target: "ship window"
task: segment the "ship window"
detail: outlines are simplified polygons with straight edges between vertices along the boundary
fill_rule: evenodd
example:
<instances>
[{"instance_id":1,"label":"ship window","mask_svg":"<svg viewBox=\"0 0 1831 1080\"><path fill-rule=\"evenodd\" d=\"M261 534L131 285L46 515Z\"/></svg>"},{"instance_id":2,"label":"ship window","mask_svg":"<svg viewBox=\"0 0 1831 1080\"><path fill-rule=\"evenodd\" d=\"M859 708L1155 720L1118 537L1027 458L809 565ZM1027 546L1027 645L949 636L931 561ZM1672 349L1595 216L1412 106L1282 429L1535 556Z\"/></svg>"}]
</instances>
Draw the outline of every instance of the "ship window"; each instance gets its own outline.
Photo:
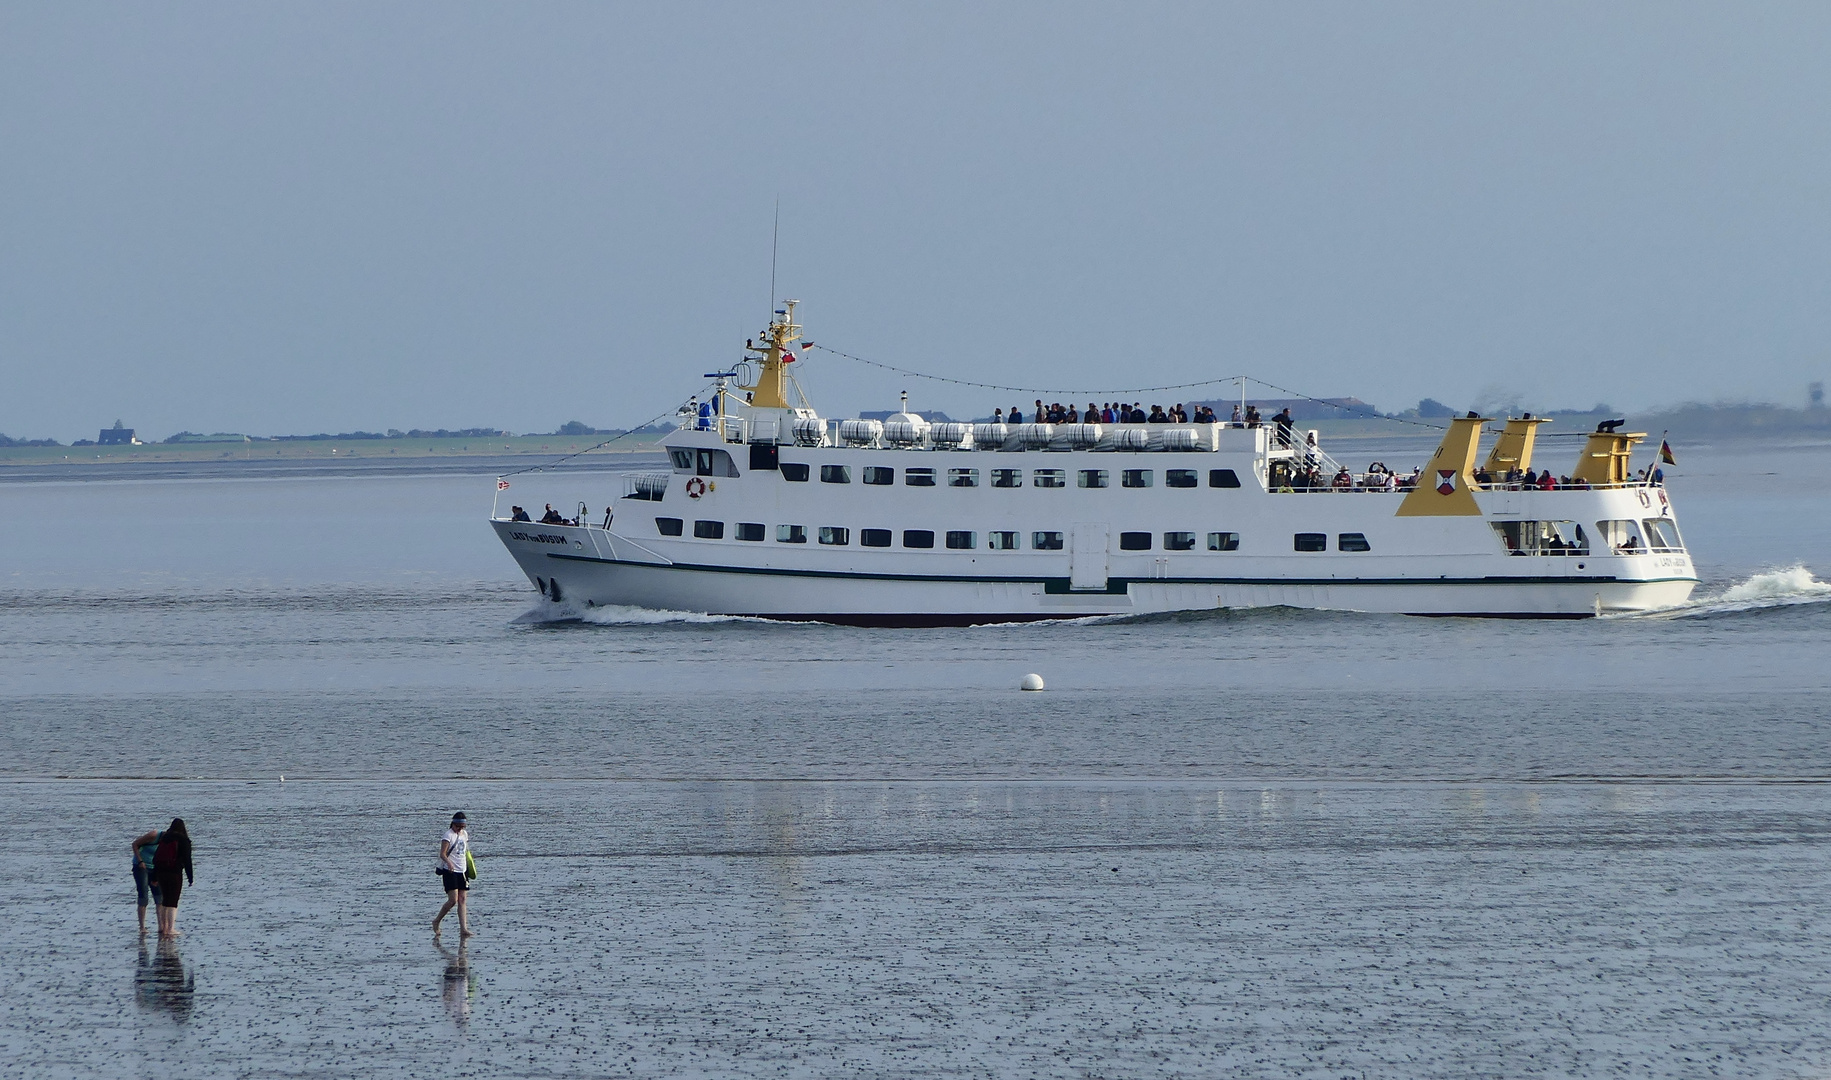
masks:
<instances>
[{"instance_id":1,"label":"ship window","mask_svg":"<svg viewBox=\"0 0 1831 1080\"><path fill-rule=\"evenodd\" d=\"M794 463L784 462L779 464L783 480L795 482L806 482L809 478L810 469L808 463Z\"/></svg>"},{"instance_id":2,"label":"ship window","mask_svg":"<svg viewBox=\"0 0 1831 1080\"><path fill-rule=\"evenodd\" d=\"M772 443L751 443L750 448L750 455L749 466L751 470L774 470L778 468L779 458L779 447Z\"/></svg>"},{"instance_id":3,"label":"ship window","mask_svg":"<svg viewBox=\"0 0 1831 1080\"><path fill-rule=\"evenodd\" d=\"M1129 469L1122 471L1122 486L1128 488L1148 488L1153 486L1153 471L1148 469Z\"/></svg>"},{"instance_id":4,"label":"ship window","mask_svg":"<svg viewBox=\"0 0 1831 1080\"><path fill-rule=\"evenodd\" d=\"M935 486L935 472L933 468L907 468L905 472L905 486Z\"/></svg>"},{"instance_id":5,"label":"ship window","mask_svg":"<svg viewBox=\"0 0 1831 1080\"><path fill-rule=\"evenodd\" d=\"M722 539L724 534L724 523L720 521L696 520L694 524L694 537L705 539Z\"/></svg>"},{"instance_id":6,"label":"ship window","mask_svg":"<svg viewBox=\"0 0 1831 1080\"><path fill-rule=\"evenodd\" d=\"M1294 550L1298 552L1321 552L1327 550L1327 535L1322 533L1296 533L1294 537Z\"/></svg>"},{"instance_id":7,"label":"ship window","mask_svg":"<svg viewBox=\"0 0 1831 1080\"><path fill-rule=\"evenodd\" d=\"M934 548L934 532L930 530L904 530L902 540L902 544L904 548L930 549Z\"/></svg>"},{"instance_id":8,"label":"ship window","mask_svg":"<svg viewBox=\"0 0 1831 1080\"><path fill-rule=\"evenodd\" d=\"M1645 546L1641 540L1636 522L1631 520L1610 520L1596 522L1603 544L1617 552L1631 552L1645 550Z\"/></svg>"},{"instance_id":9,"label":"ship window","mask_svg":"<svg viewBox=\"0 0 1831 1080\"><path fill-rule=\"evenodd\" d=\"M973 550L976 546L976 533L972 531L951 530L946 533L946 548L957 550Z\"/></svg>"},{"instance_id":10,"label":"ship window","mask_svg":"<svg viewBox=\"0 0 1831 1080\"><path fill-rule=\"evenodd\" d=\"M1108 471L1103 469L1084 469L1077 472L1077 485L1082 488L1106 488L1108 484Z\"/></svg>"},{"instance_id":11,"label":"ship window","mask_svg":"<svg viewBox=\"0 0 1831 1080\"><path fill-rule=\"evenodd\" d=\"M1151 534L1147 532L1121 532L1120 537L1120 546L1121 550L1135 551L1150 550L1152 546Z\"/></svg>"},{"instance_id":12,"label":"ship window","mask_svg":"<svg viewBox=\"0 0 1831 1080\"><path fill-rule=\"evenodd\" d=\"M1062 550L1064 546L1063 533L1058 531L1037 531L1032 533L1032 548L1038 550Z\"/></svg>"},{"instance_id":13,"label":"ship window","mask_svg":"<svg viewBox=\"0 0 1831 1080\"><path fill-rule=\"evenodd\" d=\"M1019 546L1018 533L1014 531L993 531L987 533L988 548L994 550L1017 550Z\"/></svg>"},{"instance_id":14,"label":"ship window","mask_svg":"<svg viewBox=\"0 0 1831 1080\"><path fill-rule=\"evenodd\" d=\"M1209 487L1214 488L1240 488L1240 482L1234 470L1230 469L1210 469L1209 474Z\"/></svg>"},{"instance_id":15,"label":"ship window","mask_svg":"<svg viewBox=\"0 0 1831 1080\"><path fill-rule=\"evenodd\" d=\"M818 533L818 542L824 545L841 546L849 544L849 529L842 527L820 527Z\"/></svg>"},{"instance_id":16,"label":"ship window","mask_svg":"<svg viewBox=\"0 0 1831 1080\"><path fill-rule=\"evenodd\" d=\"M1589 555L1588 539L1581 526L1571 521L1518 520L1490 522L1509 555Z\"/></svg>"},{"instance_id":17,"label":"ship window","mask_svg":"<svg viewBox=\"0 0 1831 1080\"><path fill-rule=\"evenodd\" d=\"M1166 487L1181 488L1192 488L1197 487L1197 471L1190 469L1168 469L1166 473Z\"/></svg>"},{"instance_id":18,"label":"ship window","mask_svg":"<svg viewBox=\"0 0 1831 1080\"><path fill-rule=\"evenodd\" d=\"M978 483L978 470L974 468L950 468L948 472L949 487L976 487Z\"/></svg>"},{"instance_id":19,"label":"ship window","mask_svg":"<svg viewBox=\"0 0 1831 1080\"><path fill-rule=\"evenodd\" d=\"M860 540L861 546L886 548L891 546L892 538L891 530L885 529L868 528L860 530ZM830 542L823 538L822 543Z\"/></svg>"},{"instance_id":20,"label":"ship window","mask_svg":"<svg viewBox=\"0 0 1831 1080\"><path fill-rule=\"evenodd\" d=\"M1239 549L1239 534L1235 532L1212 532L1207 534L1207 548L1211 551L1234 551Z\"/></svg>"},{"instance_id":21,"label":"ship window","mask_svg":"<svg viewBox=\"0 0 1831 1080\"><path fill-rule=\"evenodd\" d=\"M678 518L657 517L655 521L659 534L665 536L681 536L683 532L683 520Z\"/></svg>"},{"instance_id":22,"label":"ship window","mask_svg":"<svg viewBox=\"0 0 1831 1080\"><path fill-rule=\"evenodd\" d=\"M1372 548L1363 533L1351 532L1338 534L1337 550L1344 552L1368 552Z\"/></svg>"},{"instance_id":23,"label":"ship window","mask_svg":"<svg viewBox=\"0 0 1831 1080\"><path fill-rule=\"evenodd\" d=\"M737 477L739 474L731 455L723 449L697 449L695 453L695 471L700 476L714 476Z\"/></svg>"},{"instance_id":24,"label":"ship window","mask_svg":"<svg viewBox=\"0 0 1831 1080\"><path fill-rule=\"evenodd\" d=\"M990 470L991 486L995 488L1018 488L1023 486L1023 474L1021 469L1007 468L1000 468Z\"/></svg>"},{"instance_id":25,"label":"ship window","mask_svg":"<svg viewBox=\"0 0 1831 1080\"><path fill-rule=\"evenodd\" d=\"M1172 551L1189 551L1195 548L1196 538L1193 532L1166 532L1163 537L1163 545L1165 550Z\"/></svg>"},{"instance_id":26,"label":"ship window","mask_svg":"<svg viewBox=\"0 0 1831 1080\"><path fill-rule=\"evenodd\" d=\"M822 465L820 469L820 479L822 483L835 484L845 484L850 483L850 471L848 466L840 465Z\"/></svg>"},{"instance_id":27,"label":"ship window","mask_svg":"<svg viewBox=\"0 0 1831 1080\"><path fill-rule=\"evenodd\" d=\"M1043 488L1065 488L1065 471L1060 469L1045 469L1032 469L1031 480L1034 487Z\"/></svg>"},{"instance_id":28,"label":"ship window","mask_svg":"<svg viewBox=\"0 0 1831 1080\"><path fill-rule=\"evenodd\" d=\"M692 472L694 465L694 456L692 451L687 449L671 449L669 453L673 466L677 471Z\"/></svg>"},{"instance_id":29,"label":"ship window","mask_svg":"<svg viewBox=\"0 0 1831 1080\"><path fill-rule=\"evenodd\" d=\"M776 535L777 541L782 543L803 544L807 542L807 531L804 525L777 525Z\"/></svg>"},{"instance_id":30,"label":"ship window","mask_svg":"<svg viewBox=\"0 0 1831 1080\"><path fill-rule=\"evenodd\" d=\"M1653 550L1672 551L1682 550L1682 545L1676 529L1675 523L1667 519L1647 519L1643 521L1644 533Z\"/></svg>"},{"instance_id":31,"label":"ship window","mask_svg":"<svg viewBox=\"0 0 1831 1080\"><path fill-rule=\"evenodd\" d=\"M895 469L891 467L873 467L865 467L862 471L862 480L864 484L881 486L894 484Z\"/></svg>"},{"instance_id":32,"label":"ship window","mask_svg":"<svg viewBox=\"0 0 1831 1080\"><path fill-rule=\"evenodd\" d=\"M742 541L761 542L765 536L765 526L760 523L748 523L740 522L735 525L735 539Z\"/></svg>"}]
</instances>

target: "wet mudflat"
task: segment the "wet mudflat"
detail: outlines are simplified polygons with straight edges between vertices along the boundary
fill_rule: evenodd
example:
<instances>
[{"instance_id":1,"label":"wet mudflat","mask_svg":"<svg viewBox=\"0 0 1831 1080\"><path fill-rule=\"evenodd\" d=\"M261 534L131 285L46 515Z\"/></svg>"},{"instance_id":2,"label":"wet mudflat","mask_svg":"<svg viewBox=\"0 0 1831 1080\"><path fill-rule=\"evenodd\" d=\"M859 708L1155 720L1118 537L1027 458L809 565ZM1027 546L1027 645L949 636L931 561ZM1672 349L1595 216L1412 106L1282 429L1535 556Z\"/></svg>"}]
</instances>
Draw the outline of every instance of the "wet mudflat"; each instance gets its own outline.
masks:
<instances>
[{"instance_id":1,"label":"wet mudflat","mask_svg":"<svg viewBox=\"0 0 1831 1080\"><path fill-rule=\"evenodd\" d=\"M1626 783L777 782L209 783L10 782L0 788L13 879L0 944L11 1072L47 1076L831 1075L837 1073L1162 1076L1803 1075L1831 1059L1830 805L1820 784ZM166 948L134 938L125 853L96 840L179 802L199 839L199 882L183 899L184 939ZM467 808L479 855L475 939L434 941L426 924L441 898L425 852L441 812Z\"/></svg>"}]
</instances>

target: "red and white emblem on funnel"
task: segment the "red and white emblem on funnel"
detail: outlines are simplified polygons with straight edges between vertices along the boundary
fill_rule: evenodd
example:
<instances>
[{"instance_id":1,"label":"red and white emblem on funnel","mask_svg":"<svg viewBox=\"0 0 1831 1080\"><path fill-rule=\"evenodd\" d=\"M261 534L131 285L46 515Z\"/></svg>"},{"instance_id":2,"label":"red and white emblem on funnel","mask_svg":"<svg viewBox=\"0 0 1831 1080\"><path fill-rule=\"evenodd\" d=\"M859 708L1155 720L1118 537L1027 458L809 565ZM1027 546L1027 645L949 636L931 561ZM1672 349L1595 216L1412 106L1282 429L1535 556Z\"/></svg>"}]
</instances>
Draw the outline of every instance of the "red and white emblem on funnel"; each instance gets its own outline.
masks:
<instances>
[{"instance_id":1,"label":"red and white emblem on funnel","mask_svg":"<svg viewBox=\"0 0 1831 1080\"><path fill-rule=\"evenodd\" d=\"M1446 496L1453 494L1455 490L1455 470L1437 470L1440 480L1436 488L1439 493Z\"/></svg>"}]
</instances>

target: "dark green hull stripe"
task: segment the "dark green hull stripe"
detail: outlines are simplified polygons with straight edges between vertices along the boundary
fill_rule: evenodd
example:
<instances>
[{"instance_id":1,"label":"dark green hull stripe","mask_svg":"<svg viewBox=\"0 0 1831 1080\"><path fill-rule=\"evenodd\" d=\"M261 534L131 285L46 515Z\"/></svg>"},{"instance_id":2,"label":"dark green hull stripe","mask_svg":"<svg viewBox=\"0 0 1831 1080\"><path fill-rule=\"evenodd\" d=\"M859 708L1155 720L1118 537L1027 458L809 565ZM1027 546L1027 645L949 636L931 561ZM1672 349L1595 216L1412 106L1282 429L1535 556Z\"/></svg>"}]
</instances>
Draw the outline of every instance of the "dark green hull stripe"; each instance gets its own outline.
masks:
<instances>
[{"instance_id":1,"label":"dark green hull stripe","mask_svg":"<svg viewBox=\"0 0 1831 1080\"><path fill-rule=\"evenodd\" d=\"M1605 583L1647 584L1698 580L1690 577L1667 577L1647 579L1622 579L1608 574L1581 578L1559 577L1492 576L1477 578L1235 578L1181 577L1136 579L1109 578L1106 589L1072 590L1075 594L1123 593L1128 585L1335 586L1496 585L1581 585ZM1042 578L1034 576L987 576L908 574L811 570L677 563L659 564L548 552L551 559L627 566L646 569L793 577L986 584L1042 584L1049 593L1069 592L1066 578Z\"/></svg>"}]
</instances>

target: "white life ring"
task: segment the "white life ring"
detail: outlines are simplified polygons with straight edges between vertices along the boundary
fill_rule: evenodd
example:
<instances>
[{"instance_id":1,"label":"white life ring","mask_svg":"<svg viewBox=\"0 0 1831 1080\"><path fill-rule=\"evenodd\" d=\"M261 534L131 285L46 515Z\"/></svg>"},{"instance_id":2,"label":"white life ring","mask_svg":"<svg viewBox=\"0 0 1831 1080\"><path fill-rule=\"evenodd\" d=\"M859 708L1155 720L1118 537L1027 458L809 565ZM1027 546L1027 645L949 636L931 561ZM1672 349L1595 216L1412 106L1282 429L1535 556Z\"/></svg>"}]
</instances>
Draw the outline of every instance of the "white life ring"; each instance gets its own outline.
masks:
<instances>
[{"instance_id":1,"label":"white life ring","mask_svg":"<svg viewBox=\"0 0 1831 1080\"><path fill-rule=\"evenodd\" d=\"M1651 501L1649 496L1643 487L1637 493L1640 501L1644 507L1650 507Z\"/></svg>"},{"instance_id":2,"label":"white life ring","mask_svg":"<svg viewBox=\"0 0 1831 1080\"><path fill-rule=\"evenodd\" d=\"M707 489L706 481L696 476L689 479L685 486L685 491L689 498L698 499L704 494Z\"/></svg>"}]
</instances>

